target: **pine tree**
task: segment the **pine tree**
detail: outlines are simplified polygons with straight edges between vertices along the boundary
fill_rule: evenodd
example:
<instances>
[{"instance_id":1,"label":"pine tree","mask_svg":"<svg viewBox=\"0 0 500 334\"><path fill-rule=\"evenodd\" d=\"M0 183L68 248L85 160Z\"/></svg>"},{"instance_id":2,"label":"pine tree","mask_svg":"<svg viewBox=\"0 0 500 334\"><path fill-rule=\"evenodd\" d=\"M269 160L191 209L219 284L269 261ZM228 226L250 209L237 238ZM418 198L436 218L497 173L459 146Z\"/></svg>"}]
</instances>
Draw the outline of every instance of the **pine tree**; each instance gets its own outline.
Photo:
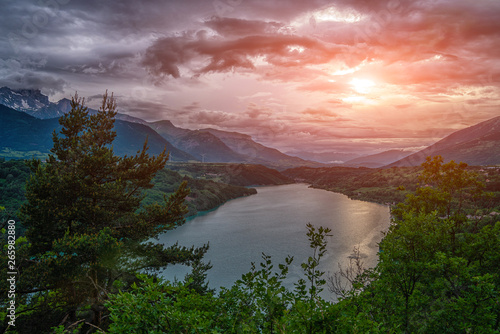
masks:
<instances>
[{"instance_id":1,"label":"pine tree","mask_svg":"<svg viewBox=\"0 0 500 334\"><path fill-rule=\"evenodd\" d=\"M58 314L71 323L83 318L94 326L101 326L105 299L119 278L124 285L128 284L139 270L153 272L161 269L172 263L189 263L199 261L207 250L206 246L199 248L187 248L176 245L168 247L149 241L162 233L184 223L184 214L188 211L183 199L190 193L185 183L162 203L141 206L144 190L152 187L152 179L157 171L163 168L169 156L165 151L156 157L148 155L147 139L142 149L134 156L119 157L114 154L112 144L117 134L113 130L116 111L115 99L105 93L98 114L90 115L83 100L75 94L71 103L71 111L59 119L62 129L59 134L53 133L53 147L46 163L35 160L29 162L32 173L26 188L27 201L21 208L22 223L26 228L27 241L26 256L20 267L19 282L23 282L18 292L28 294L30 307L36 310Z\"/></svg>"}]
</instances>

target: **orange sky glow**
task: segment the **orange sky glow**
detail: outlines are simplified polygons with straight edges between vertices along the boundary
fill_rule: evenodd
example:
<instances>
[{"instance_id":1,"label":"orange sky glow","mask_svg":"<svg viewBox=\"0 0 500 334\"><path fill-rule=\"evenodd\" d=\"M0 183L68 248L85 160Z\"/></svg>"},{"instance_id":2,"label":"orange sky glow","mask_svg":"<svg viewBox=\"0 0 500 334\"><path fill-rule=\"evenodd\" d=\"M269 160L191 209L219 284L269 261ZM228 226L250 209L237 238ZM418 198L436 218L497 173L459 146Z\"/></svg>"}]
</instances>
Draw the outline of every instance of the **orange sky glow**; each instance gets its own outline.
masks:
<instances>
[{"instance_id":1,"label":"orange sky glow","mask_svg":"<svg viewBox=\"0 0 500 334\"><path fill-rule=\"evenodd\" d=\"M0 86L41 89L54 101L77 93L86 97L90 106L97 105L97 95L108 89L116 94L120 111L150 121L167 119L177 126L193 129L210 127L249 134L258 142L285 151L377 153L389 149L417 149L431 144L452 132L499 115L500 79L500 0L408 0L266 1L262 0L124 1L117 2L56 0L49 2L22 1L8 1L0 17L0 27L4 33L0 38Z\"/></svg>"}]
</instances>

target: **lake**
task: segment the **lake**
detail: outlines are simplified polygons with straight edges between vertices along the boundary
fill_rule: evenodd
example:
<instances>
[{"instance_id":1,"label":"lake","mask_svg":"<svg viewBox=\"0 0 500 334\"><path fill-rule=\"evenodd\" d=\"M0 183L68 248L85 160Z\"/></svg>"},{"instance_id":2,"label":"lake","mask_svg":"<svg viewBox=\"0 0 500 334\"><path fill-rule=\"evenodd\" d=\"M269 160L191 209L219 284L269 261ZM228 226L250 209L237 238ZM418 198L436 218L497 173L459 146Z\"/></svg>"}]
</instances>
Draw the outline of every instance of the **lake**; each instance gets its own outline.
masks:
<instances>
[{"instance_id":1,"label":"lake","mask_svg":"<svg viewBox=\"0 0 500 334\"><path fill-rule=\"evenodd\" d=\"M208 273L209 287L216 288L221 286L230 287L244 273L249 272L251 262L260 263L262 252L271 255L276 269L278 263L283 263L288 254L295 257L286 283L289 288L303 275L300 265L312 254L306 235L306 224L309 222L316 226L330 227L332 236L328 238L328 252L321 264L322 270L332 272L338 271L338 263L347 263L354 246L359 246L366 267L375 266L377 259L378 244L382 237L381 231L387 230L390 220L389 208L383 205L350 199L344 195L323 190L310 188L305 184L291 184L287 185L256 187L258 194L232 200L212 211L200 214L187 220L185 224L160 236L158 240L168 246L178 241L181 246L200 246L209 241L211 247L205 256L205 261L210 261L213 267ZM186 266L171 266L162 274L168 279L175 277L182 279L187 271Z\"/></svg>"}]
</instances>

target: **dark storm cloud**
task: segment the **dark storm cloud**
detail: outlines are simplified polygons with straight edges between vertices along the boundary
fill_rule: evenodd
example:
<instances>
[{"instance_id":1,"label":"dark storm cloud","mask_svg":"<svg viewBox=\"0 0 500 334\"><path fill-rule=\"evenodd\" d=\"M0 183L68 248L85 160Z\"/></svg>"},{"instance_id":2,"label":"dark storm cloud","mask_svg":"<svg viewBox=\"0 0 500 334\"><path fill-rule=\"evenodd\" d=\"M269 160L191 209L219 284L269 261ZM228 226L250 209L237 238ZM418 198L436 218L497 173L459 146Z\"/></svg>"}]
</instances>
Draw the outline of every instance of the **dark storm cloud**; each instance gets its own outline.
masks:
<instances>
[{"instance_id":1,"label":"dark storm cloud","mask_svg":"<svg viewBox=\"0 0 500 334\"><path fill-rule=\"evenodd\" d=\"M68 83L64 80L56 76L49 72L44 71L44 67L46 66L46 59L42 57L26 58L23 57L17 60L15 59L0 60L0 87L6 86L15 89L42 89L43 93L48 94L53 94L57 92L63 92Z\"/></svg>"},{"instance_id":2,"label":"dark storm cloud","mask_svg":"<svg viewBox=\"0 0 500 334\"><path fill-rule=\"evenodd\" d=\"M303 36L283 34L273 34L244 36L239 38L227 39L216 37L208 38L203 30L196 33L158 39L145 53L143 63L152 73L169 75L175 78L180 78L180 66L190 66L192 61L200 59L208 64L199 68L190 69L196 74L200 74L212 72L226 72L237 68L254 69L255 67L251 57L263 56L269 64L286 67L293 66L304 66L308 64L324 63L336 56L337 48L323 44L315 39ZM302 51L294 50L298 46Z\"/></svg>"},{"instance_id":3,"label":"dark storm cloud","mask_svg":"<svg viewBox=\"0 0 500 334\"><path fill-rule=\"evenodd\" d=\"M260 35L274 33L278 32L280 28L284 27L284 23L274 22L267 22L256 20L250 20L231 18L214 17L204 22L206 26L214 30L219 34L225 36Z\"/></svg>"},{"instance_id":4,"label":"dark storm cloud","mask_svg":"<svg viewBox=\"0 0 500 334\"><path fill-rule=\"evenodd\" d=\"M0 16L0 84L16 88L42 88L53 93L84 85L92 96L105 85L123 94L121 106L141 117L151 119L180 117L194 126L200 123L238 129L251 129L264 137L292 131L314 134L315 138L364 136L381 139L392 129L377 130L364 126L364 120L340 122L346 110L355 111L360 106L347 104L341 99L358 94L349 83L353 77L367 78L381 84L394 85L394 90L411 96L418 103L448 103L459 95L478 102L463 103L470 108L496 102L500 80L500 0L311 0L189 0L116 1L96 0L3 0ZM300 98L312 97L310 105L298 107L287 115L266 105L236 106L219 91L228 87L223 78L230 78L241 91L250 80L256 92L268 89L277 104L284 104L279 92L287 92L290 105L301 103ZM411 112L413 108L402 98L393 103L397 106L383 109ZM150 98L122 92L139 92L152 90L153 101L131 101ZM335 120L336 132L320 131L330 120ZM366 122L383 123L385 119L366 114ZM351 12L359 19L346 22L341 16ZM353 70L336 78L335 71ZM422 136L434 133L422 131L411 135ZM179 93L163 96L161 90ZM470 87L481 90L476 97ZM241 73L220 75L232 71ZM405 129L397 134L404 137ZM459 90L466 85L465 94ZM145 70L153 74L149 79Z\"/></svg>"},{"instance_id":5,"label":"dark storm cloud","mask_svg":"<svg viewBox=\"0 0 500 334\"><path fill-rule=\"evenodd\" d=\"M383 65L373 69L375 73L380 72L383 79L389 83L406 85L415 83L448 84L455 82L476 85L485 85L485 76L489 73L500 74L499 64L500 52L500 5L491 1L443 1L439 2L395 0L387 1L317 1L313 2L283 1L235 1L229 15L253 15L263 12L268 20L250 20L241 18L213 17L202 22L205 26L216 32L218 36L212 36L203 30L189 31L159 39L145 51L143 63L151 73L179 78L183 69L194 75L215 72L225 72L237 69L260 72L263 79L273 79L274 74L255 68L255 57L263 57L269 64L282 68L288 67L301 68L289 74L300 78L308 65L328 63L337 60L352 68L367 60L382 60ZM318 23L317 29L323 29L320 34L315 33L313 37L296 33L288 25L293 18L305 13L314 17L314 10L327 9L333 5L340 10L347 8L356 10L362 18L357 22L346 24L339 22ZM424 62L438 55L440 61ZM302 52L292 47L304 47ZM478 61L477 56L482 54L484 58ZM287 76L284 69L279 76ZM324 85L324 89L329 89L331 85Z\"/></svg>"},{"instance_id":6,"label":"dark storm cloud","mask_svg":"<svg viewBox=\"0 0 500 334\"><path fill-rule=\"evenodd\" d=\"M173 29L185 29L198 20L214 15L215 11L212 4L207 2L181 1L150 1L146 4L135 0L113 1L40 0L4 0L2 4L2 11L0 15L0 60L7 62L14 60L21 62L21 71L9 71L3 70L1 80L3 84L13 87L26 84L26 88L42 88L45 80L52 89L60 90L65 85L61 82L67 80L78 82L84 80L85 76L135 76L129 71L137 69L138 54L143 51L152 40L151 36ZM26 60L39 57L41 54L46 60L42 75L39 70L25 65Z\"/></svg>"},{"instance_id":7,"label":"dark storm cloud","mask_svg":"<svg viewBox=\"0 0 500 334\"><path fill-rule=\"evenodd\" d=\"M42 93L51 95L58 92L64 92L64 88L68 86L68 83L61 79L50 75L37 73L33 72L22 72L12 73L12 72L4 76L0 77L0 87L6 86L13 89L42 89Z\"/></svg>"}]
</instances>

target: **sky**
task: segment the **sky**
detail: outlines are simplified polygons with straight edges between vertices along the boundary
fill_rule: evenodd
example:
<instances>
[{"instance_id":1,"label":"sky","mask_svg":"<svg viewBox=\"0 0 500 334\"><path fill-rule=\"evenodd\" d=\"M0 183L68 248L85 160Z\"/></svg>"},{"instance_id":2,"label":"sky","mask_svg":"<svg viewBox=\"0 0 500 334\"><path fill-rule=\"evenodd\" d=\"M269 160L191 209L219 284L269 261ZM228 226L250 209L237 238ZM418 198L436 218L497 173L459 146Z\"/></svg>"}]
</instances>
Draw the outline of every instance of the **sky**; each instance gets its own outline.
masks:
<instances>
[{"instance_id":1,"label":"sky","mask_svg":"<svg viewBox=\"0 0 500 334\"><path fill-rule=\"evenodd\" d=\"M153 0L149 1L67 0L1 0L0 27L0 87L41 89L54 102L78 92L92 108L98 105L100 96L107 90L115 94L119 111L148 121L169 120L176 126L192 129L213 128L250 134L257 142L285 151L340 152L367 154L392 149L414 150L425 147L453 132L499 115L500 83L500 0L312 0Z\"/></svg>"}]
</instances>

